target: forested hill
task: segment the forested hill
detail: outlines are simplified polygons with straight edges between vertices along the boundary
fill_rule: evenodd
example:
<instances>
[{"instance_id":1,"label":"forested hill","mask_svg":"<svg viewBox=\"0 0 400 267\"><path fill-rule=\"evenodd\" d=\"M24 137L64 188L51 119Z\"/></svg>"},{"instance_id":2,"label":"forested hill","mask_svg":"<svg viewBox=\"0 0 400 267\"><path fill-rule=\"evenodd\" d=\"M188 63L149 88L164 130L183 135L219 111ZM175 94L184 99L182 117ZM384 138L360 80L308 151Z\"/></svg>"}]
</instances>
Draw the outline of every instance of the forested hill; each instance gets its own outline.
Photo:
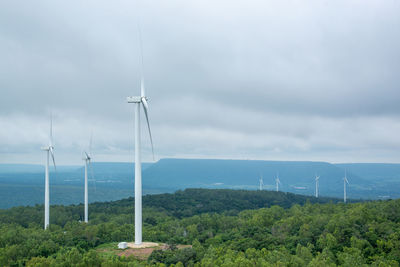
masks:
<instances>
[{"instance_id":1,"label":"forested hill","mask_svg":"<svg viewBox=\"0 0 400 267\"><path fill-rule=\"evenodd\" d=\"M146 195L143 199L143 203L145 207L153 207L166 212L176 217L183 217L192 216L197 214L214 212L219 213L224 212L228 212L232 213L248 209L255 209L277 205L284 208L288 208L295 204L303 205L307 202L312 203L327 203L331 202L335 203L343 201L339 199L323 197L319 198L284 192L266 191L239 190L219 189L187 189L182 191L178 191L173 194ZM130 205L132 204L133 198L115 202L117 206L123 203Z\"/></svg>"},{"instance_id":2,"label":"forested hill","mask_svg":"<svg viewBox=\"0 0 400 267\"><path fill-rule=\"evenodd\" d=\"M257 192L222 190L209 190L190 189L172 194L149 196L144 197L143 222L143 239L147 241L168 243L167 250L154 250L148 259L120 256L123 251L116 249L117 242L134 240L133 209L133 199L102 203L91 204L89 208L89 224L79 222L83 212L83 205L59 206L51 206L50 213L51 217L49 230L43 230L43 207L38 205L34 207L18 207L0 211L0 266L160 266L178 267L225 266L377 266L400 266L400 200L375 201L345 204L341 203L333 203L328 199L319 199L276 192ZM187 248L177 249L173 244L185 244ZM315 201L332 203L320 204ZM259 206L264 208L250 210Z\"/></svg>"},{"instance_id":3,"label":"forested hill","mask_svg":"<svg viewBox=\"0 0 400 267\"><path fill-rule=\"evenodd\" d=\"M167 215L179 218L188 217L205 213L223 213L236 214L242 210L255 209L277 205L285 208L289 208L296 204L303 205L308 202L311 203L335 203L343 201L339 199L322 197L318 198L290 193L270 191L233 190L225 189L187 189L182 191L178 191L172 194L167 193L163 194L143 196L143 208L148 209L155 210ZM12 223L13 222L26 226L32 223L43 224L43 205L37 205L33 207L17 207L6 210L0 210L0 222ZM111 216L112 215L124 214L133 215L134 211L134 198L121 199L123 200L104 202L98 202L90 204L90 214L100 214L105 213ZM62 226L70 220L83 220L83 204L66 206L54 205L50 214L50 222Z\"/></svg>"}]
</instances>

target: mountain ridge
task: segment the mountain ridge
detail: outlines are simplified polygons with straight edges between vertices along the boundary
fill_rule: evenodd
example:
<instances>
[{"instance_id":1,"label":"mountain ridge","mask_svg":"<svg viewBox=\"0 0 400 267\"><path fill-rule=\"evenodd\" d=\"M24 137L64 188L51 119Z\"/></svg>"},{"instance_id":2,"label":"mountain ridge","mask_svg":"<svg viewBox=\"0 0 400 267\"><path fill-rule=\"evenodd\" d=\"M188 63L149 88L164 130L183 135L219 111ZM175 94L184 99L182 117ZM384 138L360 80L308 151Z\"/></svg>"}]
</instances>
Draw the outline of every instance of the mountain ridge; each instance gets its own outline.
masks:
<instances>
[{"instance_id":1,"label":"mountain ridge","mask_svg":"<svg viewBox=\"0 0 400 267\"><path fill-rule=\"evenodd\" d=\"M282 184L278 190L305 195L315 195L315 175L320 175L319 194L322 196L343 198L343 178L346 169L349 183L347 190L348 198L377 199L400 198L400 192L400 164L362 163L333 164L319 161L284 161L205 159L184 159L164 158L155 163L143 163L143 194L168 193L189 188L234 189L259 190L259 178L263 177L264 185L263 189L270 190L275 190L275 178L278 173ZM5 208L21 205L33 205L43 203L44 173L42 165L16 164L0 164L0 195L4 196L0 202L0 207ZM134 196L134 163L124 162L94 162L89 172L89 202L113 200ZM84 166L58 166L57 172L51 171L50 184L51 204L77 204L83 201ZM25 167L17 170L18 166Z\"/></svg>"}]
</instances>

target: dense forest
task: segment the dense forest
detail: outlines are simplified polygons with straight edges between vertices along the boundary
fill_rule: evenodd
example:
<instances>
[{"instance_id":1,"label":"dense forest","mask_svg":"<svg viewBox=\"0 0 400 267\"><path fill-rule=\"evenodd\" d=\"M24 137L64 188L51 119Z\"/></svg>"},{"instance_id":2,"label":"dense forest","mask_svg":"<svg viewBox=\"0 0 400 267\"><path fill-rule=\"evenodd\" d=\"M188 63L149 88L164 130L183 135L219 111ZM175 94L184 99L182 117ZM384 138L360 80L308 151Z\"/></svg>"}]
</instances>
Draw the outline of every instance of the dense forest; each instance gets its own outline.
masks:
<instances>
[{"instance_id":1,"label":"dense forest","mask_svg":"<svg viewBox=\"0 0 400 267\"><path fill-rule=\"evenodd\" d=\"M102 203L90 204L90 222L86 224L80 222L83 215L83 205L59 206L51 206L51 225L49 230L43 230L43 206L19 207L0 211L0 266L215 266L400 266L400 200L394 200L352 203L344 204L334 199L316 198L278 192L260 191L187 189L173 194L151 195L143 197L144 208L143 213L144 226L143 239L147 241L167 243L167 249L153 251L147 259L139 259L132 256L127 257L105 252L100 248L116 242L133 240L134 231L133 220L133 199ZM178 249L177 244L192 245Z\"/></svg>"}]
</instances>

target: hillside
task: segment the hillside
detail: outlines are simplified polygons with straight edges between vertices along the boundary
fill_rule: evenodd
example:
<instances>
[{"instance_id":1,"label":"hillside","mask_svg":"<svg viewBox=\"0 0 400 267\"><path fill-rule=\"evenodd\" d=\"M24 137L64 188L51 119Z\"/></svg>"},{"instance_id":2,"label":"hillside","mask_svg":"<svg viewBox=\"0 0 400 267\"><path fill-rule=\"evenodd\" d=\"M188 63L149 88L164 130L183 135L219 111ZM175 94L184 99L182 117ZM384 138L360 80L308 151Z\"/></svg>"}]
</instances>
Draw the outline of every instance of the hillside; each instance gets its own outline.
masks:
<instances>
[{"instance_id":1,"label":"hillside","mask_svg":"<svg viewBox=\"0 0 400 267\"><path fill-rule=\"evenodd\" d=\"M288 208L295 204L303 205L306 203L334 203L341 202L341 199L329 198L324 197L318 198L290 193L267 191L229 190L230 189L186 189L174 193L147 195L143 197L143 206L147 208L152 208L178 218L187 217L204 213L215 213L228 212L232 214L247 209L256 209L264 207L270 207L274 205L278 205L285 208ZM131 208L134 202L133 198L123 200L103 203L95 203L96 211L100 211L106 207L127 207ZM351 202L355 200L348 200Z\"/></svg>"},{"instance_id":2,"label":"hillside","mask_svg":"<svg viewBox=\"0 0 400 267\"><path fill-rule=\"evenodd\" d=\"M121 241L130 241L134 239L133 214L133 203L132 199L90 205L90 223L86 224L78 222L83 212L83 206L51 206L51 224L49 230L42 230L43 206L19 207L0 211L0 266L173 266L238 266L400 266L400 200L366 202L347 204L321 203L309 203L314 199L292 194L235 190L217 190L191 189L170 194L146 196L143 214L144 225L143 234L144 240L168 244L165 250L154 250L148 258L122 257L124 251L116 249L116 244ZM187 245L180 248L176 250L176 244ZM259 203L260 196L266 198ZM247 206L256 208L243 210ZM258 209L259 204L265 207Z\"/></svg>"},{"instance_id":3,"label":"hillside","mask_svg":"<svg viewBox=\"0 0 400 267\"><path fill-rule=\"evenodd\" d=\"M217 213L228 212L231 214L236 214L242 210L255 209L277 205L288 208L295 204L303 205L306 203L336 203L341 201L340 199L328 198L319 198L289 193L269 191L257 191L235 190L222 189L218 190L210 189L188 189L172 193L148 195L143 197L143 206L145 209L152 210L178 218L188 217L205 213ZM38 205L34 207L18 207L7 210L0 210L0 222L5 222L10 223L14 222L26 226L30 223L43 224L43 205ZM106 212L110 215L122 213L133 214L134 198L128 198L120 200L105 202L98 202L91 204L90 212L96 214ZM62 226L66 223L59 219L65 217L59 213L66 213L77 220L83 220L83 204L78 205L64 206L55 205L50 215L50 223L55 223ZM28 216L10 216L21 209L24 210ZM12 217L17 221L9 221ZM38 219L30 219L30 216Z\"/></svg>"}]
</instances>

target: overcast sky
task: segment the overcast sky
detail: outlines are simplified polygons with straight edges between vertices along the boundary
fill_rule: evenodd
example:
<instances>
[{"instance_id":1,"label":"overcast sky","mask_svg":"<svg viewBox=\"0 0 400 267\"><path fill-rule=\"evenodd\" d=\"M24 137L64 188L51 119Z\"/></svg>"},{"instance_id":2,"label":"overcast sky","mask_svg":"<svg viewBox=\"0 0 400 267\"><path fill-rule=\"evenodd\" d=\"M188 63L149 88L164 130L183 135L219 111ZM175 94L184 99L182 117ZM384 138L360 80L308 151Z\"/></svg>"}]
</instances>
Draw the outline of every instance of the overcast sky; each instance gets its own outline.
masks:
<instances>
[{"instance_id":1,"label":"overcast sky","mask_svg":"<svg viewBox=\"0 0 400 267\"><path fill-rule=\"evenodd\" d=\"M133 104L126 104L125 97L140 94L140 55L137 23L141 24L144 55L144 73L150 108L150 117L157 159L166 157L286 160L310 160L336 162L400 162L400 0L337 0L333 1L259 0L244 0L98 1L31 1L3 0L0 6L0 163L44 163L45 155L39 148L48 143L50 113L53 114L56 159L59 165L82 163L82 150L88 146L91 132L93 132L93 159L100 161L133 161ZM143 156L146 161L151 160L149 138L142 124Z\"/></svg>"}]
</instances>

